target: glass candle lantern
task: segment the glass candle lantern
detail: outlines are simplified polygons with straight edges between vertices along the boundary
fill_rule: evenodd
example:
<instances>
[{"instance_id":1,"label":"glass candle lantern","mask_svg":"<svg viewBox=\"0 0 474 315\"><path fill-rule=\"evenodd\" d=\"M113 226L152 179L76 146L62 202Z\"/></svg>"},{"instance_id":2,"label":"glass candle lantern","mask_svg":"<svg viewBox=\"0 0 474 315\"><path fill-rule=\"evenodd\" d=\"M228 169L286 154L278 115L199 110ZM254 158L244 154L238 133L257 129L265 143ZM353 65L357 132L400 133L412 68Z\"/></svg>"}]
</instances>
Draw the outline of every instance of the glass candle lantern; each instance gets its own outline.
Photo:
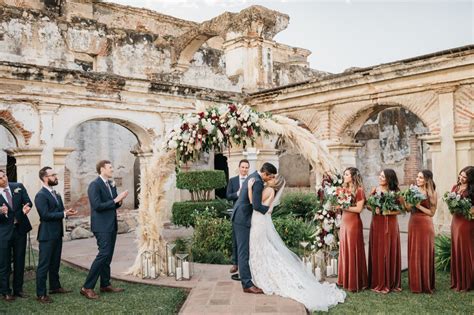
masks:
<instances>
[{"instance_id":1,"label":"glass candle lantern","mask_svg":"<svg viewBox=\"0 0 474 315\"><path fill-rule=\"evenodd\" d=\"M175 276L176 260L176 259L174 255L174 249L176 245L177 244L171 243L167 243L166 246L166 272L167 276Z\"/></svg>"},{"instance_id":2,"label":"glass candle lantern","mask_svg":"<svg viewBox=\"0 0 474 315\"><path fill-rule=\"evenodd\" d=\"M176 253L176 269L175 273L176 277L175 277L177 281L188 280L190 280L192 275L192 263L189 259L189 253L185 252L178 252L180 253Z\"/></svg>"},{"instance_id":3,"label":"glass candle lantern","mask_svg":"<svg viewBox=\"0 0 474 315\"><path fill-rule=\"evenodd\" d=\"M142 278L145 279L157 279L161 272L161 258L158 251L144 251L141 255L141 270Z\"/></svg>"}]
</instances>

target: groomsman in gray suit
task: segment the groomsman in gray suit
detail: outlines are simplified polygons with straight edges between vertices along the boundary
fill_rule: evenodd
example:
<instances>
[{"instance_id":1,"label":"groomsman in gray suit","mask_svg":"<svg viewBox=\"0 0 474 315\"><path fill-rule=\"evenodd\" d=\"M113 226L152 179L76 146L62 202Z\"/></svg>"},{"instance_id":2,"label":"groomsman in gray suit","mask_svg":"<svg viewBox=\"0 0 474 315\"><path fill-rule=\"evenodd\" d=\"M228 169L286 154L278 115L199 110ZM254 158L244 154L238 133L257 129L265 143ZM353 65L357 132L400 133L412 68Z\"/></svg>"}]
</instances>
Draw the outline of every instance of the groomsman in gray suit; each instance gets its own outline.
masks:
<instances>
[{"instance_id":1,"label":"groomsman in gray suit","mask_svg":"<svg viewBox=\"0 0 474 315\"><path fill-rule=\"evenodd\" d=\"M230 179L227 186L227 192L226 194L227 200L232 201L234 206L239 196L241 187L248 175L250 164L247 159L244 159L239 162L239 175L231 178ZM232 231L232 255L231 259L233 265L230 270L230 273L235 273L238 271L237 252L237 247L235 242L235 238L234 231ZM238 276L234 275L231 279L238 280Z\"/></svg>"}]
</instances>

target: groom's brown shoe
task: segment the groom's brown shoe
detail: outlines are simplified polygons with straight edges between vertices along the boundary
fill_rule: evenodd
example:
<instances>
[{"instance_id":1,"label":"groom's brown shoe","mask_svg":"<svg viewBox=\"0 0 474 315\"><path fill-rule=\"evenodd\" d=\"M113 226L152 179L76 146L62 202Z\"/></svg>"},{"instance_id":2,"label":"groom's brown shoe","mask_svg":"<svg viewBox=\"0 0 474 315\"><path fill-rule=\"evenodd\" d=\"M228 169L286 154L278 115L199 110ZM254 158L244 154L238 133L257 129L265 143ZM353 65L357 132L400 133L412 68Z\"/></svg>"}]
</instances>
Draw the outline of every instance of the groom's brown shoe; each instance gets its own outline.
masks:
<instances>
[{"instance_id":1,"label":"groom's brown shoe","mask_svg":"<svg viewBox=\"0 0 474 315\"><path fill-rule=\"evenodd\" d=\"M255 286L251 286L253 287L245 288L244 287L243 292L247 293L258 294L263 294L263 291L259 288Z\"/></svg>"},{"instance_id":2,"label":"groom's brown shoe","mask_svg":"<svg viewBox=\"0 0 474 315\"><path fill-rule=\"evenodd\" d=\"M81 288L80 293L80 294L85 296L86 298L91 299L97 299L100 297L93 291L95 290L91 289Z\"/></svg>"},{"instance_id":3,"label":"groom's brown shoe","mask_svg":"<svg viewBox=\"0 0 474 315\"><path fill-rule=\"evenodd\" d=\"M230 270L229 272L232 273L236 273L238 270L238 265L233 265Z\"/></svg>"}]
</instances>

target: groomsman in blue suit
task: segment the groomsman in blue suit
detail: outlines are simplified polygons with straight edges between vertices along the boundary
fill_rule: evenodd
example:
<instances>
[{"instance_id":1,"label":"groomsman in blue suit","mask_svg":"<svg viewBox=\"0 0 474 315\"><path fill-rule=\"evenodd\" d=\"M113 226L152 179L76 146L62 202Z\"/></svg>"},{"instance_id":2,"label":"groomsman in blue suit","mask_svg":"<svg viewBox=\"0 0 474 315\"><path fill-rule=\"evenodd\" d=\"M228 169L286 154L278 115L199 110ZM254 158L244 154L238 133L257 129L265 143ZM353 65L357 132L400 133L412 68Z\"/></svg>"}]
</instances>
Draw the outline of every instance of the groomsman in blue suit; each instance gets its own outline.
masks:
<instances>
[{"instance_id":1,"label":"groomsman in blue suit","mask_svg":"<svg viewBox=\"0 0 474 315\"><path fill-rule=\"evenodd\" d=\"M250 164L247 159L244 159L239 162L239 175L231 178L230 179L227 186L227 192L226 194L227 200L232 201L234 206L239 196L242 184L244 182L248 175ZM235 273L238 271L237 252L237 247L235 241L234 230L232 233L232 255L231 260L233 265L230 270L230 273ZM238 276L233 276L231 279L238 280Z\"/></svg>"},{"instance_id":2,"label":"groomsman in blue suit","mask_svg":"<svg viewBox=\"0 0 474 315\"><path fill-rule=\"evenodd\" d=\"M62 287L59 280L59 271L61 259L63 231L63 219L78 213L72 209L65 209L61 196L53 189L58 183L57 173L50 167L46 166L39 171L39 177L42 182L42 187L35 197L35 205L39 214L40 222L37 239L39 243L39 256L36 280L36 292L38 302L45 304L53 301L47 294L46 283L49 273L49 294L62 294L72 292Z\"/></svg>"},{"instance_id":3,"label":"groomsman in blue suit","mask_svg":"<svg viewBox=\"0 0 474 315\"><path fill-rule=\"evenodd\" d=\"M111 274L110 266L113 256L117 233L117 216L116 209L120 207L123 200L128 196L128 190L118 194L115 185L111 180L113 176L113 168L111 162L107 160L102 160L97 163L96 170L99 175L89 186L88 191L88 195L91 208L91 229L96 238L99 252L91 266L89 273L83 286L79 292L89 299L96 299L99 297L94 290L97 281L100 276L100 292L121 292L125 290L121 288L112 287L110 282Z\"/></svg>"},{"instance_id":4,"label":"groomsman in blue suit","mask_svg":"<svg viewBox=\"0 0 474 315\"><path fill-rule=\"evenodd\" d=\"M27 234L32 228L27 216L31 209L32 204L25 188L21 183L16 183L8 182L8 178L5 171L0 169L0 293L6 301L14 301L16 297L27 297L23 291L23 279L25 264L25 258L27 238ZM12 251L13 253L13 295L10 287L9 280L11 268Z\"/></svg>"}]
</instances>

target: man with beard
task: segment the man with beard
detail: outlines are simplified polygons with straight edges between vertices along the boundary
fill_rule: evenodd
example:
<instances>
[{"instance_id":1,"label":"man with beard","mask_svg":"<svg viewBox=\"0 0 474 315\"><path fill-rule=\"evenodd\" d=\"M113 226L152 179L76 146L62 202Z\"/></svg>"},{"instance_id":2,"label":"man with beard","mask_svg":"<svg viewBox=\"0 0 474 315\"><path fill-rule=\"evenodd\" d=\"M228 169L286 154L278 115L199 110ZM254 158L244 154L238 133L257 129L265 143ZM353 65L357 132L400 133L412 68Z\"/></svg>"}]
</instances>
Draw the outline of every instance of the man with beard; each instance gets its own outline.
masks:
<instances>
[{"instance_id":1,"label":"man with beard","mask_svg":"<svg viewBox=\"0 0 474 315\"><path fill-rule=\"evenodd\" d=\"M17 297L23 297L27 296L23 292L23 279L25 264L25 257L27 238L27 234L32 228L27 215L30 212L32 204L25 188L21 183L9 183L8 178L5 171L0 169L0 292L6 301L13 301ZM13 253L13 296L9 283L9 279L11 271L11 265L12 251Z\"/></svg>"},{"instance_id":2,"label":"man with beard","mask_svg":"<svg viewBox=\"0 0 474 315\"><path fill-rule=\"evenodd\" d=\"M39 242L39 258L36 279L36 288L37 300L41 303L52 303L51 299L47 294L46 285L46 281L49 271L49 290L50 294L59 294L72 292L62 287L59 280L59 271L61 258L63 229L63 219L78 213L72 209L65 210L63 202L60 195L53 189L58 183L57 175L51 167L45 166L39 172L39 177L42 182L42 188L35 197L35 205L38 211L40 218L40 222L37 239Z\"/></svg>"}]
</instances>

